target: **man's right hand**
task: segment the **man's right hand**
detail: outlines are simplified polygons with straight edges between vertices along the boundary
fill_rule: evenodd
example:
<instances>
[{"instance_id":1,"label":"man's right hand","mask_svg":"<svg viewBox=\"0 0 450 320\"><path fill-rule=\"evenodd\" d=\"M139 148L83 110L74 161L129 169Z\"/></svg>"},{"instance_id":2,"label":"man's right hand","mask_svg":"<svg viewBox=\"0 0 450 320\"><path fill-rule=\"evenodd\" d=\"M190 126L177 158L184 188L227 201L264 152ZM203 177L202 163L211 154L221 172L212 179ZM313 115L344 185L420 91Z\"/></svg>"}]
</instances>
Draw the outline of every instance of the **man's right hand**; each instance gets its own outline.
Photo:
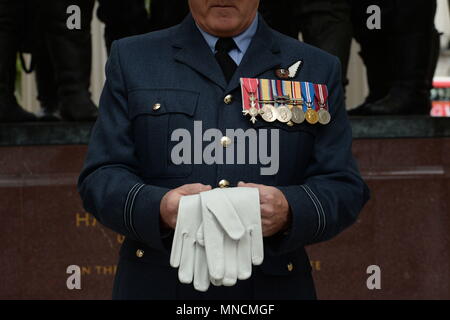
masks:
<instances>
[{"instance_id":1,"label":"man's right hand","mask_svg":"<svg viewBox=\"0 0 450 320\"><path fill-rule=\"evenodd\" d=\"M171 190L164 195L160 203L160 211L161 221L164 226L175 230L176 225L178 210L180 199L183 196L197 194L201 192L208 191L213 188L209 185L204 185L200 183L196 183L194 184L187 184Z\"/></svg>"}]
</instances>

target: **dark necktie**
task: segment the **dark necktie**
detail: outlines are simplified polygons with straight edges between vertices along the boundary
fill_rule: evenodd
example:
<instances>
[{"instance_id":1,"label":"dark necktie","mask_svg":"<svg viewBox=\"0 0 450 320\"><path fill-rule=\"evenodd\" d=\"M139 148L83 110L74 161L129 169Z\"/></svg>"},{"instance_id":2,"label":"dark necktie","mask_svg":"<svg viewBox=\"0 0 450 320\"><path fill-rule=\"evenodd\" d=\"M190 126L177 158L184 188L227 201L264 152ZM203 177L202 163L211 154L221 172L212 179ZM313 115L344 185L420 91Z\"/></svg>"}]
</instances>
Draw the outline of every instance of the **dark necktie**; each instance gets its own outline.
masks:
<instances>
[{"instance_id":1,"label":"dark necktie","mask_svg":"<svg viewBox=\"0 0 450 320\"><path fill-rule=\"evenodd\" d=\"M227 84L231 79L236 70L237 66L233 59L228 54L231 50L237 48L235 41L231 38L220 38L216 43L215 47L216 51L215 57L221 68L224 74Z\"/></svg>"}]
</instances>

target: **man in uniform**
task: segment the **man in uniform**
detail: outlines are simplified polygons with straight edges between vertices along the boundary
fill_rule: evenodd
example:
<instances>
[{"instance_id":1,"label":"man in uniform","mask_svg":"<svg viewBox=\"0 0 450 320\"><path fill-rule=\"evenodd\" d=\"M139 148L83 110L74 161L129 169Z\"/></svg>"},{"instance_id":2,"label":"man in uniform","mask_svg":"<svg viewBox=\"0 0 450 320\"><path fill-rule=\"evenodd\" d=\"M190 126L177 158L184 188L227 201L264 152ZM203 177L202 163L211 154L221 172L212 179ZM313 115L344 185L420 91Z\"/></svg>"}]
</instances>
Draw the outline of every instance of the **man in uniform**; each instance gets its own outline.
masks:
<instances>
[{"instance_id":1,"label":"man in uniform","mask_svg":"<svg viewBox=\"0 0 450 320\"><path fill-rule=\"evenodd\" d=\"M126 237L122 247L114 286L113 299L316 299L309 260L303 246L330 239L354 222L369 196L367 187L361 178L351 152L352 135L344 104L339 60L329 54L272 30L257 13L259 0L189 0L191 14L179 25L160 31L115 41L106 68L107 78L101 100L99 116L93 129L86 161L79 179L78 187L86 210L94 215L101 223ZM169 260L173 231L176 225L178 204L181 197L220 187L236 187L258 187L259 193L265 255L263 264L254 268L250 279L237 282L234 286L211 286L207 292L195 291L192 286L178 282L177 270L170 267ZM240 82L240 78L286 80L327 85L330 120L328 124L293 123L276 121L266 122L260 117L254 122L244 115ZM234 164L230 161L207 164L177 163L171 155L174 144L172 133L178 129L187 130L194 136L199 134L196 125L200 120L203 131L215 128L224 133L218 146L224 150L242 142L247 155L253 146L225 135L226 129L279 132L278 144L270 150L279 153L279 169L277 174L261 175L261 163ZM302 67L292 71L291 67L301 60ZM307 90L307 103L311 103L311 91Z\"/></svg>"}]
</instances>

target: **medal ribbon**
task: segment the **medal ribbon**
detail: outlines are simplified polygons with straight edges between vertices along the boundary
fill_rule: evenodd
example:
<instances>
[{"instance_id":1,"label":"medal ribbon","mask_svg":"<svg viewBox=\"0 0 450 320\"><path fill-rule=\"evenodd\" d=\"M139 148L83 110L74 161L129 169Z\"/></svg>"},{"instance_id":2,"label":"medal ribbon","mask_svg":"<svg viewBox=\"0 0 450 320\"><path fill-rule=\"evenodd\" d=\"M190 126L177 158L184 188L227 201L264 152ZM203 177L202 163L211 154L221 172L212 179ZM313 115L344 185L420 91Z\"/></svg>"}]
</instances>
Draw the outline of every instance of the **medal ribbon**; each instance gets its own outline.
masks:
<instances>
[{"instance_id":1,"label":"medal ribbon","mask_svg":"<svg viewBox=\"0 0 450 320\"><path fill-rule=\"evenodd\" d=\"M271 102L267 102L273 100L272 93L271 85L270 80L266 79L260 79L259 82L259 99L264 101L263 105L264 104L268 104Z\"/></svg>"},{"instance_id":2,"label":"medal ribbon","mask_svg":"<svg viewBox=\"0 0 450 320\"><path fill-rule=\"evenodd\" d=\"M301 89L300 82L295 81L293 82L292 83L292 99L293 99L295 103L293 104L296 105L298 107L299 104L301 104L303 109L305 106L305 104L301 103L302 99Z\"/></svg>"},{"instance_id":3,"label":"medal ribbon","mask_svg":"<svg viewBox=\"0 0 450 320\"><path fill-rule=\"evenodd\" d=\"M243 90L242 89L243 99L243 110L249 110L251 107L251 102L250 98L252 94L255 98L255 108L259 110L258 95L258 79L248 78L241 78L241 83Z\"/></svg>"},{"instance_id":4,"label":"medal ribbon","mask_svg":"<svg viewBox=\"0 0 450 320\"><path fill-rule=\"evenodd\" d=\"M301 89L303 98L306 103L307 107L309 107L313 108L314 107L313 103L314 105L315 94L314 87L313 83L307 82L301 82Z\"/></svg>"},{"instance_id":5,"label":"medal ribbon","mask_svg":"<svg viewBox=\"0 0 450 320\"><path fill-rule=\"evenodd\" d=\"M286 101L286 104L291 104L292 98L292 82L290 81L282 81L283 95L287 97L288 99L288 101Z\"/></svg>"},{"instance_id":6,"label":"medal ribbon","mask_svg":"<svg viewBox=\"0 0 450 320\"><path fill-rule=\"evenodd\" d=\"M319 108L323 108L326 110L328 110L327 99L328 101L328 93L327 86L325 85L319 84L315 84L314 86L317 99L318 100Z\"/></svg>"},{"instance_id":7,"label":"medal ribbon","mask_svg":"<svg viewBox=\"0 0 450 320\"><path fill-rule=\"evenodd\" d=\"M279 98L278 100L277 107L281 105L286 105L290 101L286 101L285 99L282 98L286 97L290 97L289 96L290 91L287 91L287 89L286 85L288 81L278 80L272 80L275 81L276 87L276 92L273 94Z\"/></svg>"},{"instance_id":8,"label":"medal ribbon","mask_svg":"<svg viewBox=\"0 0 450 320\"><path fill-rule=\"evenodd\" d=\"M275 100L275 97L279 96L279 93L277 85L277 80L269 80L271 83L271 89L273 100ZM276 106L274 107L278 107L279 104L277 102L273 104Z\"/></svg>"}]
</instances>

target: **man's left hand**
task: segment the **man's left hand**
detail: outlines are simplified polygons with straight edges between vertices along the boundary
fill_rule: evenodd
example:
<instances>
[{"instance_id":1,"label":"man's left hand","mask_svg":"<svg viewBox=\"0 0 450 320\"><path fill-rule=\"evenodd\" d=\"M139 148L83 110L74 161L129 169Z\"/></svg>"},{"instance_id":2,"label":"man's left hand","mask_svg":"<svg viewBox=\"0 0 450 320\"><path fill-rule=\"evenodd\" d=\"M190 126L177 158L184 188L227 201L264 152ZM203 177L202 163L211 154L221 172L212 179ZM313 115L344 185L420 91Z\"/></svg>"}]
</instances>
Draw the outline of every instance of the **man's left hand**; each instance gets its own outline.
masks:
<instances>
[{"instance_id":1,"label":"man's left hand","mask_svg":"<svg viewBox=\"0 0 450 320\"><path fill-rule=\"evenodd\" d=\"M259 192L261 213L261 217L263 236L268 237L273 235L287 228L290 222L290 208L287 200L282 192L275 187L259 184L239 182L237 187L243 187L258 188Z\"/></svg>"}]
</instances>

